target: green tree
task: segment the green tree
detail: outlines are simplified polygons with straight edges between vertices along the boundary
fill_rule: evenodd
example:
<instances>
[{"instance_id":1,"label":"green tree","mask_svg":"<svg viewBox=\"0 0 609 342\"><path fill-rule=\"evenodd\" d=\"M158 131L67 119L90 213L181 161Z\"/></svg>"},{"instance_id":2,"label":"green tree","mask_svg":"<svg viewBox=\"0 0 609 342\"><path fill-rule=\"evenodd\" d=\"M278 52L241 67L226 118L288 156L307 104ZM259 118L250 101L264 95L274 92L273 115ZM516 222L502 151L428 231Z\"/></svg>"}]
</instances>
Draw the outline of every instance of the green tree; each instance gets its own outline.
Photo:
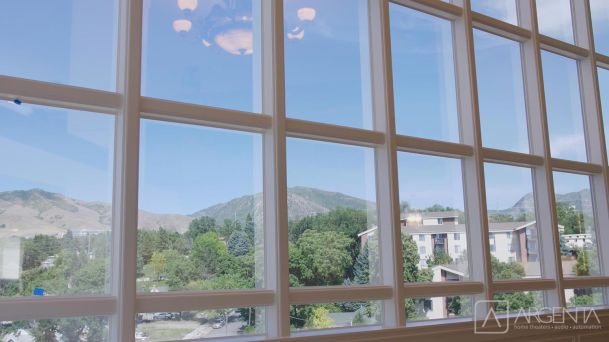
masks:
<instances>
[{"instance_id":1,"label":"green tree","mask_svg":"<svg viewBox=\"0 0 609 342\"><path fill-rule=\"evenodd\" d=\"M196 218L191 221L188 229L185 235L189 240L194 242L199 235L218 230L217 229L215 219L207 216Z\"/></svg>"},{"instance_id":2,"label":"green tree","mask_svg":"<svg viewBox=\"0 0 609 342\"><path fill-rule=\"evenodd\" d=\"M309 328L317 328L315 329L329 328L333 326L334 322L329 316L329 312L326 308L322 307L315 307L312 311L306 322L305 326Z\"/></svg>"},{"instance_id":3,"label":"green tree","mask_svg":"<svg viewBox=\"0 0 609 342\"><path fill-rule=\"evenodd\" d=\"M244 230L244 231L252 244L256 243L255 242L255 224L251 214L248 213L245 219Z\"/></svg>"},{"instance_id":4,"label":"green tree","mask_svg":"<svg viewBox=\"0 0 609 342\"><path fill-rule=\"evenodd\" d=\"M556 205L557 216L559 225L564 226L564 234L581 234L586 232L586 229L584 225L584 214L580 211L579 211L574 207L564 202L557 202Z\"/></svg>"},{"instance_id":5,"label":"green tree","mask_svg":"<svg viewBox=\"0 0 609 342\"><path fill-rule=\"evenodd\" d=\"M194 242L191 254L192 259L194 264L198 266L199 270L203 275L208 277L216 274L220 259L227 254L227 249L224 243L219 240L217 232L209 232L198 236Z\"/></svg>"},{"instance_id":6,"label":"green tree","mask_svg":"<svg viewBox=\"0 0 609 342\"><path fill-rule=\"evenodd\" d=\"M230 236L227 243L228 251L235 256L242 256L248 254L252 248L252 240L250 240L247 234L244 230L235 230Z\"/></svg>"},{"instance_id":7,"label":"green tree","mask_svg":"<svg viewBox=\"0 0 609 342\"><path fill-rule=\"evenodd\" d=\"M42 261L46 260L49 256L53 256L58 254L62 248L61 243L58 239L52 236L44 235L36 235L31 239L23 239L23 257L22 266L23 270L39 267ZM66 235L71 234L69 231Z\"/></svg>"},{"instance_id":8,"label":"green tree","mask_svg":"<svg viewBox=\"0 0 609 342\"><path fill-rule=\"evenodd\" d=\"M449 255L442 251L443 252L438 252L433 254L427 261L428 268L429 267L431 267L439 265L445 265L452 264L453 260Z\"/></svg>"},{"instance_id":9,"label":"green tree","mask_svg":"<svg viewBox=\"0 0 609 342\"><path fill-rule=\"evenodd\" d=\"M591 275L598 274L599 270L597 254L592 250L585 248L576 250L577 256L577 263L573 267L573 271L579 276L586 276Z\"/></svg>"},{"instance_id":10,"label":"green tree","mask_svg":"<svg viewBox=\"0 0 609 342\"><path fill-rule=\"evenodd\" d=\"M299 256L298 265L290 265L301 268L296 272L299 279L306 285L312 286L317 285L338 285L342 283L346 276L348 268L352 265L352 260L349 252L353 241L342 233L331 231L321 231L307 230L299 238L295 246L299 250L299 254L292 254L291 257Z\"/></svg>"},{"instance_id":11,"label":"green tree","mask_svg":"<svg viewBox=\"0 0 609 342\"><path fill-rule=\"evenodd\" d=\"M153 271L156 276L156 278L158 281L165 272L167 261L163 252L155 252L152 256L150 261L150 265L152 266Z\"/></svg>"},{"instance_id":12,"label":"green tree","mask_svg":"<svg viewBox=\"0 0 609 342\"><path fill-rule=\"evenodd\" d=\"M493 279L499 280L522 279L526 275L524 267L520 263L516 262L502 262L494 256L491 256L491 263Z\"/></svg>"},{"instance_id":13,"label":"green tree","mask_svg":"<svg viewBox=\"0 0 609 342\"><path fill-rule=\"evenodd\" d=\"M79 294L92 294L103 293L109 283L109 277L106 270L108 260L99 259L92 260L82 268L75 273L71 283L70 293Z\"/></svg>"},{"instance_id":14,"label":"green tree","mask_svg":"<svg viewBox=\"0 0 609 342\"><path fill-rule=\"evenodd\" d=\"M172 289L182 289L191 281L196 278L196 269L189 259L175 250L167 250L162 252L164 258L166 262L165 268L166 284Z\"/></svg>"}]
</instances>

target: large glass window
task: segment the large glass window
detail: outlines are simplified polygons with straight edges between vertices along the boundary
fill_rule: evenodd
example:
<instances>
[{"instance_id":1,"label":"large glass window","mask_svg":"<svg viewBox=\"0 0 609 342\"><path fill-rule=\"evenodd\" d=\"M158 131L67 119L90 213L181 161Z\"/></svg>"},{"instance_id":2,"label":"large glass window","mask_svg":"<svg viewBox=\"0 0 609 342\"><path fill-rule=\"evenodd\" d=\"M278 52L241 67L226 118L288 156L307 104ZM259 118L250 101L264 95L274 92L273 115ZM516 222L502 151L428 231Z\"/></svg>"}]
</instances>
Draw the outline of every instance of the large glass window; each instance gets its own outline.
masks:
<instances>
[{"instance_id":1,"label":"large glass window","mask_svg":"<svg viewBox=\"0 0 609 342\"><path fill-rule=\"evenodd\" d=\"M450 296L448 297L412 298L407 298L405 301L406 316L409 321L424 321L440 319L460 318L471 317L473 314L473 296Z\"/></svg>"},{"instance_id":2,"label":"large glass window","mask_svg":"<svg viewBox=\"0 0 609 342\"><path fill-rule=\"evenodd\" d=\"M259 74L259 63L254 62L254 55L260 53L257 40L261 38L255 35L258 18L251 0L229 1L231 0L167 1L144 0L144 17L142 55L142 95L178 101L252 112L260 112L260 80L254 76Z\"/></svg>"},{"instance_id":3,"label":"large glass window","mask_svg":"<svg viewBox=\"0 0 609 342\"><path fill-rule=\"evenodd\" d=\"M261 232L263 219L261 153L261 135L237 132L189 125L143 120L141 137L138 239L138 291L157 292L184 290L206 290L261 287L262 275L263 236Z\"/></svg>"},{"instance_id":4,"label":"large glass window","mask_svg":"<svg viewBox=\"0 0 609 342\"><path fill-rule=\"evenodd\" d=\"M605 55L609 55L609 2L602 0L590 0L590 7L592 19L595 48L597 52Z\"/></svg>"},{"instance_id":5,"label":"large glass window","mask_svg":"<svg viewBox=\"0 0 609 342\"><path fill-rule=\"evenodd\" d=\"M0 109L0 194L0 296L44 296L98 294L109 292L110 276L110 238L112 230L112 203L114 116L110 115L25 104L18 105L10 102L1 101Z\"/></svg>"},{"instance_id":6,"label":"large glass window","mask_svg":"<svg viewBox=\"0 0 609 342\"><path fill-rule=\"evenodd\" d=\"M295 139L288 139L287 146L288 207L289 224L290 286L350 285L375 284L379 282L379 233L376 218L376 201L374 167L374 153L372 149L338 144Z\"/></svg>"},{"instance_id":7,"label":"large glass window","mask_svg":"<svg viewBox=\"0 0 609 342\"><path fill-rule=\"evenodd\" d=\"M573 44L575 43L574 37L573 24L571 12L571 0L536 0L539 33L560 40Z\"/></svg>"},{"instance_id":8,"label":"large glass window","mask_svg":"<svg viewBox=\"0 0 609 342\"><path fill-rule=\"evenodd\" d=\"M486 196L488 215L488 228L493 237L492 262L492 268L493 278L498 280L530 278L541 277L538 230L535 213L535 199L533 191L531 170L527 168L487 163L484 168L486 185Z\"/></svg>"},{"instance_id":9,"label":"large glass window","mask_svg":"<svg viewBox=\"0 0 609 342\"><path fill-rule=\"evenodd\" d=\"M527 129L527 120L522 69L520 43L479 30L475 30L474 35L479 106L483 145L488 147L525 153L529 152Z\"/></svg>"},{"instance_id":10,"label":"large glass window","mask_svg":"<svg viewBox=\"0 0 609 342\"><path fill-rule=\"evenodd\" d=\"M467 229L463 192L461 160L410 153L398 153L398 161L400 196L400 223L402 235L404 274L404 282L420 282L431 281L436 282L469 280L468 262ZM423 241L412 239L416 234L427 237ZM459 233L459 239L455 239L455 233Z\"/></svg>"},{"instance_id":11,"label":"large glass window","mask_svg":"<svg viewBox=\"0 0 609 342\"><path fill-rule=\"evenodd\" d=\"M518 11L517 7L516 0L474 0L471 2L472 10L486 15L494 18L500 20L507 22L514 25L518 25Z\"/></svg>"},{"instance_id":12,"label":"large glass window","mask_svg":"<svg viewBox=\"0 0 609 342\"><path fill-rule=\"evenodd\" d=\"M367 40L367 0L286 0L284 6L286 111L289 117L300 119L359 128L372 129L372 118L370 112L370 87Z\"/></svg>"},{"instance_id":13,"label":"large glass window","mask_svg":"<svg viewBox=\"0 0 609 342\"><path fill-rule=\"evenodd\" d=\"M223 309L193 311L171 312L139 313L136 319L137 324L135 338L136 342L144 341L149 342L158 342L184 340L195 340L211 338L224 338L234 336L262 335L265 331L264 325L260 322L264 322L264 308L227 308Z\"/></svg>"},{"instance_id":14,"label":"large glass window","mask_svg":"<svg viewBox=\"0 0 609 342\"><path fill-rule=\"evenodd\" d=\"M390 4L390 21L396 130L398 134L455 142L459 141L459 124L457 108L453 52L453 35L450 21L433 16L395 4Z\"/></svg>"},{"instance_id":15,"label":"large glass window","mask_svg":"<svg viewBox=\"0 0 609 342\"><path fill-rule=\"evenodd\" d=\"M290 309L290 324L292 331L296 332L298 331L333 328L380 325L382 322L382 304L378 301L360 301L356 302L347 302L301 305L292 305Z\"/></svg>"},{"instance_id":16,"label":"large glass window","mask_svg":"<svg viewBox=\"0 0 609 342\"><path fill-rule=\"evenodd\" d=\"M545 94L545 99L550 140L551 157L585 162L587 158L583 124L583 117L579 83L578 68L577 61L542 50L543 75Z\"/></svg>"},{"instance_id":17,"label":"large glass window","mask_svg":"<svg viewBox=\"0 0 609 342\"><path fill-rule=\"evenodd\" d=\"M3 1L0 13L0 40L4 42L0 56L0 75L5 75L112 91L116 89L117 39L118 23L118 0L96 0L84 1L72 0L50 1L18 0L16 1Z\"/></svg>"},{"instance_id":18,"label":"large glass window","mask_svg":"<svg viewBox=\"0 0 609 342\"><path fill-rule=\"evenodd\" d=\"M600 270L595 227L594 205L590 188L590 180L588 176L561 172L553 172L554 181L556 210L558 222L558 229L560 236L560 247L563 276L568 277L598 275Z\"/></svg>"},{"instance_id":19,"label":"large glass window","mask_svg":"<svg viewBox=\"0 0 609 342\"><path fill-rule=\"evenodd\" d=\"M88 317L74 317L55 319L50 319L23 321L2 321L0 327L0 339L7 342L38 341L48 342L55 341L94 341L103 342L110 341L109 336L109 319L105 317L86 316Z\"/></svg>"},{"instance_id":20,"label":"large glass window","mask_svg":"<svg viewBox=\"0 0 609 342\"><path fill-rule=\"evenodd\" d=\"M605 142L607 147L609 145L609 84L609 70L602 68L598 68L598 75L600 95L604 128Z\"/></svg>"}]
</instances>

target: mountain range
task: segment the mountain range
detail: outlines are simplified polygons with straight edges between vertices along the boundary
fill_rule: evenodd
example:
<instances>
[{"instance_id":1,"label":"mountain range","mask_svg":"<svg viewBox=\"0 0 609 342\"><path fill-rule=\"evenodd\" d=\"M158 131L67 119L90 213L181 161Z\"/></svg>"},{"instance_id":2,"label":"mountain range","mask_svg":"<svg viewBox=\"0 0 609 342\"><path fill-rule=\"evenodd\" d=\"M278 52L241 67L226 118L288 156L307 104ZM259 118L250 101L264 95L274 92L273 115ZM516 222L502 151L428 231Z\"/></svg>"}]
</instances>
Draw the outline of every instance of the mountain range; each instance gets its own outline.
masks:
<instances>
[{"instance_id":1,"label":"mountain range","mask_svg":"<svg viewBox=\"0 0 609 342\"><path fill-rule=\"evenodd\" d=\"M70 229L77 231L90 232L109 231L111 224L111 205L107 203L85 201L38 189L0 192L0 238L13 236L20 237L30 237L41 233L49 235L61 234ZM224 203L217 204L188 215L154 213L140 209L138 226L142 229L156 229L160 227L181 232L186 231L192 219L203 216L210 216L220 223L227 219L237 219L243 221L249 212L255 217L261 217L262 209L262 194L255 194L236 198ZM288 188L288 219L293 220L315 214L328 212L339 207L363 210L374 207L374 203L358 198L340 193L305 187ZM589 200L590 196L589 189L578 192L557 195L557 199L568 203L579 209L590 210L592 205ZM491 212L511 215L515 217L531 209L533 202L532 194L526 194L510 208Z\"/></svg>"}]
</instances>

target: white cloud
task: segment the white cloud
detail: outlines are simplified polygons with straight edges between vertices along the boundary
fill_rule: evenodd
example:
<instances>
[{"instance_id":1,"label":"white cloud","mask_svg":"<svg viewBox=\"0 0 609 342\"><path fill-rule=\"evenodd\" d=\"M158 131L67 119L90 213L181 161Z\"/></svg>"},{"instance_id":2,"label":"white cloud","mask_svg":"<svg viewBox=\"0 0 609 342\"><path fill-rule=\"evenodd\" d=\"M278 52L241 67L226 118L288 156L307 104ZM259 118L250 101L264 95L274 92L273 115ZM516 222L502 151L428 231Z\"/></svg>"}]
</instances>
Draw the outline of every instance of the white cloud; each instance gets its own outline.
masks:
<instances>
[{"instance_id":1,"label":"white cloud","mask_svg":"<svg viewBox=\"0 0 609 342\"><path fill-rule=\"evenodd\" d=\"M570 7L570 3L569 0L537 0L537 4L538 24L540 33L551 36L564 38L573 37L573 32Z\"/></svg>"},{"instance_id":2,"label":"white cloud","mask_svg":"<svg viewBox=\"0 0 609 342\"><path fill-rule=\"evenodd\" d=\"M551 138L551 150L554 157L564 158L568 156L578 156L585 151L585 142L584 138L582 134L571 134L567 135L558 135Z\"/></svg>"}]
</instances>

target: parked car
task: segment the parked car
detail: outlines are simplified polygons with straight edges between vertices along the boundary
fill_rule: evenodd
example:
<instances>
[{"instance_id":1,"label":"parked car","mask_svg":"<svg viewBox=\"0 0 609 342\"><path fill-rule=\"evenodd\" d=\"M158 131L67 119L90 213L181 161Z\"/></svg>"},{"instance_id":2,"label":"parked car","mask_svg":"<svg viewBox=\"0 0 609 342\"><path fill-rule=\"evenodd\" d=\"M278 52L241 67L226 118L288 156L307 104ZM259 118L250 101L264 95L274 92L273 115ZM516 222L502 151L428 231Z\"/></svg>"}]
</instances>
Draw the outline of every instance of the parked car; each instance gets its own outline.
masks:
<instances>
[{"instance_id":1,"label":"parked car","mask_svg":"<svg viewBox=\"0 0 609 342\"><path fill-rule=\"evenodd\" d=\"M225 324L225 322L224 318L217 318L213 321L212 328L214 329L218 329L222 328Z\"/></svg>"},{"instance_id":2,"label":"parked car","mask_svg":"<svg viewBox=\"0 0 609 342\"><path fill-rule=\"evenodd\" d=\"M153 317L155 321L156 320L171 320L175 318L175 316L173 313L167 312L158 312L160 313L155 313Z\"/></svg>"}]
</instances>

